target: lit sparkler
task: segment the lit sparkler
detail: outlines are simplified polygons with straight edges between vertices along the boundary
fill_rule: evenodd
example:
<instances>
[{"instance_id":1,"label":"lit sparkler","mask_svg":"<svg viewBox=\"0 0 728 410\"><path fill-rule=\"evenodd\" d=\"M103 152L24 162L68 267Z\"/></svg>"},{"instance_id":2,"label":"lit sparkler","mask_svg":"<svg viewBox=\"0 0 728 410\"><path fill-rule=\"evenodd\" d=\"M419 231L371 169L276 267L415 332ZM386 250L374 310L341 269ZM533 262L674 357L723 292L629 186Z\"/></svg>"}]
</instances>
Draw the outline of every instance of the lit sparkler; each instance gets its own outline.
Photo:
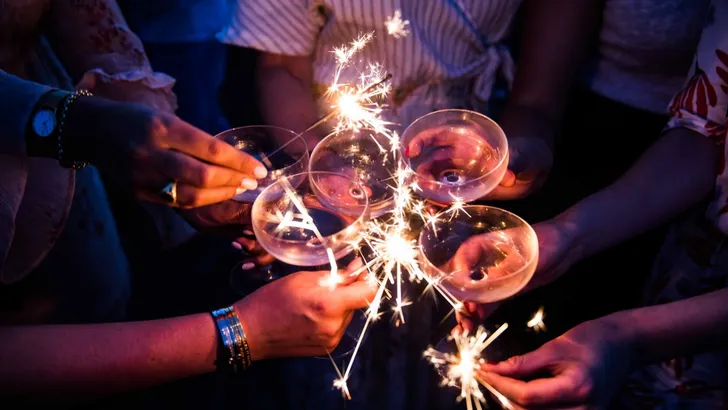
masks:
<instances>
[{"instance_id":1,"label":"lit sparkler","mask_svg":"<svg viewBox=\"0 0 728 410\"><path fill-rule=\"evenodd\" d=\"M439 370L443 378L442 385L460 388L459 400L465 400L468 410L476 409L482 410L485 402L485 395L480 389L481 385L500 401L501 405L507 409L513 409L507 398L477 375L477 371L485 361L484 352L487 347L507 329L508 325L504 324L489 336L483 327L479 327L475 334L471 336L465 333L450 336L449 340L454 341L458 353L449 353L441 352L429 347L424 353L425 358Z\"/></svg>"},{"instance_id":2,"label":"lit sparkler","mask_svg":"<svg viewBox=\"0 0 728 410\"><path fill-rule=\"evenodd\" d=\"M527 326L533 329L537 332L542 331L547 331L546 325L543 321L544 317L545 317L544 310L543 306L538 309L538 310L531 319L527 322Z\"/></svg>"},{"instance_id":3,"label":"lit sparkler","mask_svg":"<svg viewBox=\"0 0 728 410\"><path fill-rule=\"evenodd\" d=\"M382 316L382 304L392 300L395 323L400 324L405 322L404 308L412 303L404 297L402 286L408 282L427 283L426 290L436 292L458 312L463 304L439 284L442 278L432 278L421 269L418 259L420 253L410 221L411 216L419 217L425 224L436 226L439 219L463 211L463 201L455 197L451 208L437 214L428 212L424 201L417 199L413 193L421 189L411 179L413 171L404 165L399 155L400 140L398 135L389 129L390 123L380 118L385 106L380 103L390 91L387 81L391 78L378 63L369 63L365 71L359 73L359 81L355 84L341 82L342 73L353 66L353 58L373 39L373 32L360 36L348 45L334 49L337 65L333 80L324 97L330 103L331 111L309 127L307 131L316 128L334 117L337 121L332 132L369 130L386 137L388 147L377 142L382 153L391 152L398 167L391 178L392 208L387 217L369 223L355 246L367 245L372 255L353 276L364 274L368 282L378 287L366 313L366 321L346 367L343 373L331 358L338 376L333 385L347 398L351 398L347 383L364 336L372 323ZM475 375L476 364L481 360L481 352L506 329L506 324L489 337L482 330L473 337L461 336L457 341L459 355L442 354L430 348L425 354L434 363L448 366L446 384L459 383L470 410L474 402L477 410L484 399L478 386L479 382L501 400L505 407L509 407L507 399ZM303 208L297 207L298 215L281 215L277 217L286 224L299 223L305 229L317 231ZM406 35L409 21L402 21L398 10L386 23L388 32L396 38ZM336 262L331 254L331 277L322 284L334 288L341 279L336 272Z\"/></svg>"}]
</instances>

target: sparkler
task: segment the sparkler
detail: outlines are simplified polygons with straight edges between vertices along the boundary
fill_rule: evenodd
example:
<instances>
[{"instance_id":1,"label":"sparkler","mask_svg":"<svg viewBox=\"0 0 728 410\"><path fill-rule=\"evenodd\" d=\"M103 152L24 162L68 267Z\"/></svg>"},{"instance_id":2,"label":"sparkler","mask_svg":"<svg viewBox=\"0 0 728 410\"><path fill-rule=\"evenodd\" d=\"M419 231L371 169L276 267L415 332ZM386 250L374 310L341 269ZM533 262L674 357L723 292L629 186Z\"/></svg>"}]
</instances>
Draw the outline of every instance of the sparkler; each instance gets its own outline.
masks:
<instances>
[{"instance_id":1,"label":"sparkler","mask_svg":"<svg viewBox=\"0 0 728 410\"><path fill-rule=\"evenodd\" d=\"M397 325L405 322L404 308L412 303L404 297L402 287L407 282L426 283L426 292L436 292L456 311L462 310L463 303L440 285L441 277L433 278L422 270L419 263L420 250L415 239L416 234L410 225L410 217L419 217L424 224L435 226L440 219L448 215L452 217L463 210L464 202L455 197L451 207L439 213L428 212L424 201L416 199L415 192L421 189L411 179L413 171L404 165L399 155L400 137L387 127L392 124L380 118L385 106L380 103L391 90L387 82L390 78L378 63L369 63L365 71L359 73L359 83L353 84L340 81L344 70L353 66L352 61L356 54L372 40L373 32L360 36L348 45L334 49L337 65L333 80L324 97L330 104L331 111L312 124L307 131L317 127L335 118L336 122L332 132L369 130L384 136L387 144L383 145L376 141L382 153L390 152L396 164L396 169L391 178L392 208L387 216L377 221L370 222L358 241L351 245L357 248L365 244L371 252L371 256L352 276L364 274L369 282L378 287L366 313L366 321L346 367L342 372L331 357L338 376L333 385L347 398L351 398L347 383L363 339L371 324L382 316L382 305L387 301L393 301L392 312ZM461 386L461 396L468 404L468 410L472 410L473 405L479 410L485 399L479 388L479 383L500 399L505 407L510 408L506 398L476 376L477 365L482 361L481 352L506 329L505 324L489 337L482 329L472 337L465 335L454 338L459 349L456 356L429 349L424 353L434 365L447 367L445 384ZM297 225L301 228L319 232L301 204L290 197L299 212L295 215L277 215L276 220L283 228ZM386 24L389 34L398 37L406 35L409 21L402 21L398 10ZM332 252L329 256L332 275L321 285L335 287L340 281ZM291 187L287 192L294 193Z\"/></svg>"},{"instance_id":2,"label":"sparkler","mask_svg":"<svg viewBox=\"0 0 728 410\"><path fill-rule=\"evenodd\" d=\"M487 347L507 329L508 325L504 323L499 329L489 336L483 327L479 327L473 336L468 335L467 332L448 337L448 339L454 341L458 353L447 353L439 351L429 347L424 353L424 357L440 371L443 377L442 385L459 387L461 391L458 398L460 402L465 399L467 410L477 409L482 410L482 405L485 401L485 397L480 388L480 384L484 387L499 400L502 406L507 409L513 409L507 398L497 391L489 384L477 376L477 371L485 361L483 353Z\"/></svg>"},{"instance_id":3,"label":"sparkler","mask_svg":"<svg viewBox=\"0 0 728 410\"><path fill-rule=\"evenodd\" d=\"M544 317L545 317L544 310L543 306L538 309L538 310L531 319L527 322L527 326L533 329L537 332L542 331L547 331L546 325L543 321Z\"/></svg>"}]
</instances>

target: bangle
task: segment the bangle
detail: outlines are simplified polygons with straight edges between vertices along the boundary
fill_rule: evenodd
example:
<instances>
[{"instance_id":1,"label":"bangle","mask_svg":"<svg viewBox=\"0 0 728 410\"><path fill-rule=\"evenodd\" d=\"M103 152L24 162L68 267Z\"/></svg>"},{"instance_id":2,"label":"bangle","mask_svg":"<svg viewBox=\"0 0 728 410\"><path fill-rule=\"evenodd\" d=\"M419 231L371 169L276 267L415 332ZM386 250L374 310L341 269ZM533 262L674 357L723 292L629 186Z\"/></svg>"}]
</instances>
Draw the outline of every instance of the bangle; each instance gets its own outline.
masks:
<instances>
[{"instance_id":1,"label":"bangle","mask_svg":"<svg viewBox=\"0 0 728 410\"><path fill-rule=\"evenodd\" d=\"M88 162L82 161L75 161L64 158L63 139L63 132L70 109L75 101L82 96L93 96L88 90L79 90L69 95L65 100L64 100L61 111L58 125L57 158L61 166L68 168L75 169L83 168L88 165Z\"/></svg>"},{"instance_id":2,"label":"bangle","mask_svg":"<svg viewBox=\"0 0 728 410\"><path fill-rule=\"evenodd\" d=\"M252 365L252 360L247 339L235 309L233 306L212 311L211 314L215 321L221 338L221 353L228 358L225 360L233 374L240 374ZM224 362L218 358L218 364Z\"/></svg>"}]
</instances>

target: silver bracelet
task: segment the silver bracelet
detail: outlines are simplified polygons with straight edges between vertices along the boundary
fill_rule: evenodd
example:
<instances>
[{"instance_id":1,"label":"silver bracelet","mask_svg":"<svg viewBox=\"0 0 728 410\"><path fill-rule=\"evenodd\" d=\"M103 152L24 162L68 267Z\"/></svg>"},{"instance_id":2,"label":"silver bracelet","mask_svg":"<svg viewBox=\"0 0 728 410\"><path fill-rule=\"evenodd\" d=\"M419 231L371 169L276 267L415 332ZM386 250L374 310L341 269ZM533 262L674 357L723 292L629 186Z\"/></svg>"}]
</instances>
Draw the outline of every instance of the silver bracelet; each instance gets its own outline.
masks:
<instances>
[{"instance_id":1,"label":"silver bracelet","mask_svg":"<svg viewBox=\"0 0 728 410\"><path fill-rule=\"evenodd\" d=\"M243 372L252 365L252 360L246 336L234 307L230 307L225 308L212 311L211 314L215 321L220 335L223 348L220 352L225 352L227 359L226 361L235 375Z\"/></svg>"}]
</instances>

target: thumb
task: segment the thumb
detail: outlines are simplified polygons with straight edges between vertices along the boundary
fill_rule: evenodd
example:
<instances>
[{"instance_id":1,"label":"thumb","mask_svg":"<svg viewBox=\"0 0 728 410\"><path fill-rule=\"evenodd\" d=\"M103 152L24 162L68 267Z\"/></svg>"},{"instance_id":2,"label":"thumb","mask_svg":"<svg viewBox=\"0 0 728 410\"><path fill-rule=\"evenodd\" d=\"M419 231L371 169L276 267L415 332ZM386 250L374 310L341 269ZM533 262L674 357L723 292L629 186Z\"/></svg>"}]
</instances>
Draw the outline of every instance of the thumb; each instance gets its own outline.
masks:
<instances>
[{"instance_id":1,"label":"thumb","mask_svg":"<svg viewBox=\"0 0 728 410\"><path fill-rule=\"evenodd\" d=\"M516 175L512 170L508 169L501 180L499 184L500 186L507 187L511 187L516 184L517 179Z\"/></svg>"},{"instance_id":2,"label":"thumb","mask_svg":"<svg viewBox=\"0 0 728 410\"><path fill-rule=\"evenodd\" d=\"M499 374L503 376L514 378L523 378L539 372L549 365L552 361L549 353L543 349L539 349L521 356L514 356L505 361L493 364L489 363L483 364L481 369L486 372L490 372Z\"/></svg>"},{"instance_id":3,"label":"thumb","mask_svg":"<svg viewBox=\"0 0 728 410\"><path fill-rule=\"evenodd\" d=\"M340 286L335 289L333 297L338 299L338 303L346 310L354 310L368 307L371 302L374 298L376 293L377 287L369 282L361 280L358 280L350 284L344 286Z\"/></svg>"}]
</instances>

